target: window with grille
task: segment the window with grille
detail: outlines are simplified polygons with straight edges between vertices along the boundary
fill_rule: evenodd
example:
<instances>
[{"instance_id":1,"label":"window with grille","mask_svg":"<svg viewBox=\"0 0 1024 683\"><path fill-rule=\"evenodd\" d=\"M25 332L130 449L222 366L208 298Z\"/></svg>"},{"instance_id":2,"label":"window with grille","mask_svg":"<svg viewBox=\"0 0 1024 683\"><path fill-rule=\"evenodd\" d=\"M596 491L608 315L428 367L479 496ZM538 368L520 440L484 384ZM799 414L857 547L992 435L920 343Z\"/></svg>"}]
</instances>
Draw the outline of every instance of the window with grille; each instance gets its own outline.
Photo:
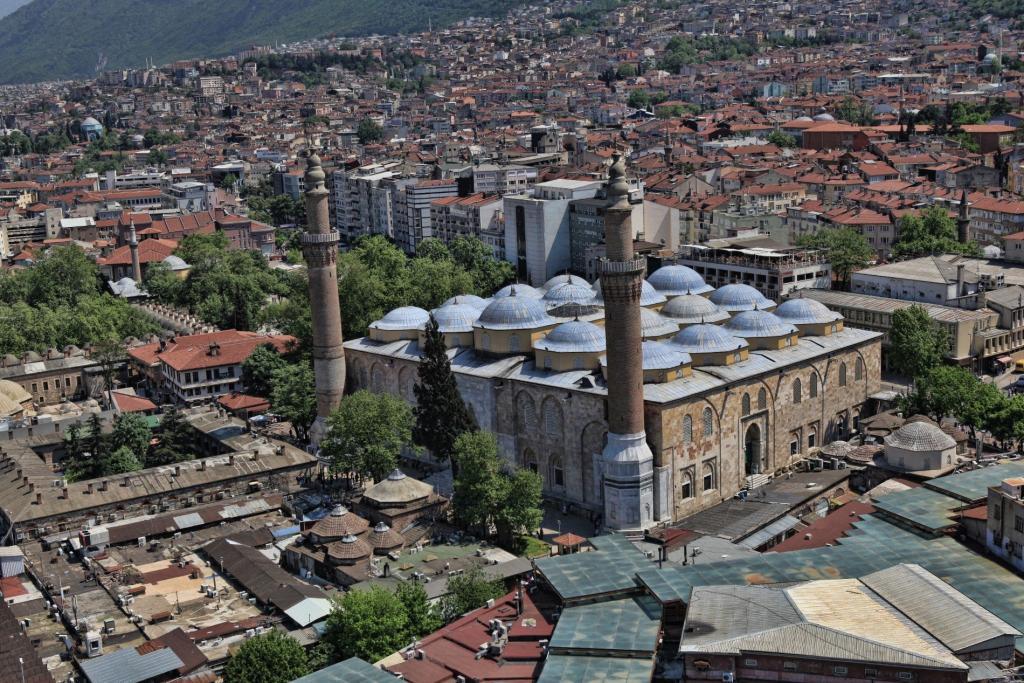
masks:
<instances>
[{"instance_id":1,"label":"window with grille","mask_svg":"<svg viewBox=\"0 0 1024 683\"><path fill-rule=\"evenodd\" d=\"M802 387L801 380L798 378L793 381L793 403L797 404L802 402Z\"/></svg>"},{"instance_id":2,"label":"window with grille","mask_svg":"<svg viewBox=\"0 0 1024 683\"><path fill-rule=\"evenodd\" d=\"M703 412L703 435L706 437L713 435L713 417L711 408L706 407Z\"/></svg>"},{"instance_id":3,"label":"window with grille","mask_svg":"<svg viewBox=\"0 0 1024 683\"><path fill-rule=\"evenodd\" d=\"M686 415L683 420L683 443L688 444L692 442L693 433L692 416Z\"/></svg>"},{"instance_id":4,"label":"window with grille","mask_svg":"<svg viewBox=\"0 0 1024 683\"><path fill-rule=\"evenodd\" d=\"M742 414L745 416L750 414L751 407L749 394L744 394L742 401Z\"/></svg>"}]
</instances>

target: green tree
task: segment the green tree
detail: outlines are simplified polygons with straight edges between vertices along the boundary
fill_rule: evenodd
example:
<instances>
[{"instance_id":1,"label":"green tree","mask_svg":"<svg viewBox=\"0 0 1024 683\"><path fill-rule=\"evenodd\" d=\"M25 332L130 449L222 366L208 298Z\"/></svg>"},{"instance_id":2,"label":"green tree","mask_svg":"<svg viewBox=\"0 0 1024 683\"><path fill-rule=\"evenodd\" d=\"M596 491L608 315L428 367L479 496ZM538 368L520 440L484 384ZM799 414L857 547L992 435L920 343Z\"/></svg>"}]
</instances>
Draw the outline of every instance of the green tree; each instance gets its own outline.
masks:
<instances>
[{"instance_id":1,"label":"green tree","mask_svg":"<svg viewBox=\"0 0 1024 683\"><path fill-rule=\"evenodd\" d=\"M648 109L651 104L651 96L645 91L640 89L631 90L626 103L628 106L635 109Z\"/></svg>"},{"instance_id":2,"label":"green tree","mask_svg":"<svg viewBox=\"0 0 1024 683\"><path fill-rule=\"evenodd\" d=\"M395 594L404 607L408 622L408 634L410 639L419 638L434 632L443 624L438 608L430 604L426 591L422 584L417 581L412 581L403 581L398 584Z\"/></svg>"},{"instance_id":3,"label":"green tree","mask_svg":"<svg viewBox=\"0 0 1024 683\"><path fill-rule=\"evenodd\" d=\"M145 462L146 467L151 467L167 465L191 459L195 437L194 431L185 418L176 408L172 408L162 416L159 427L158 442L156 446L150 450Z\"/></svg>"},{"instance_id":4,"label":"green tree","mask_svg":"<svg viewBox=\"0 0 1024 683\"><path fill-rule=\"evenodd\" d=\"M941 364L949 349L949 338L922 306L916 304L897 311L892 316L892 322L889 334L890 342L889 354L895 369L903 375L916 380Z\"/></svg>"},{"instance_id":5,"label":"green tree","mask_svg":"<svg viewBox=\"0 0 1024 683\"><path fill-rule=\"evenodd\" d=\"M402 601L391 591L376 585L366 590L352 590L336 601L326 623L326 631L323 637L331 652L331 658L335 661L358 657L370 662L378 661L409 643L409 619Z\"/></svg>"},{"instance_id":6,"label":"green tree","mask_svg":"<svg viewBox=\"0 0 1024 683\"><path fill-rule=\"evenodd\" d=\"M377 480L381 480L396 467L402 450L412 442L412 412L403 400L387 394L378 394L365 390L360 390L342 400L341 405L329 416L327 433L321 445L322 454L330 459L332 469L339 472L354 472L362 476L368 475Z\"/></svg>"},{"instance_id":7,"label":"green tree","mask_svg":"<svg viewBox=\"0 0 1024 683\"><path fill-rule=\"evenodd\" d=\"M359 142L364 145L381 141L384 135L383 128L371 119L367 118L361 121L356 132Z\"/></svg>"},{"instance_id":8,"label":"green tree","mask_svg":"<svg viewBox=\"0 0 1024 683\"><path fill-rule=\"evenodd\" d=\"M768 135L767 140L770 143L782 148L793 148L797 146L796 138L778 130L774 130Z\"/></svg>"},{"instance_id":9,"label":"green tree","mask_svg":"<svg viewBox=\"0 0 1024 683\"><path fill-rule=\"evenodd\" d=\"M506 593L502 581L489 579L478 566L474 566L460 575L449 578L447 586L449 592L441 600L441 613L445 621L451 621L473 610L483 606L491 599L497 599Z\"/></svg>"},{"instance_id":10,"label":"green tree","mask_svg":"<svg viewBox=\"0 0 1024 683\"><path fill-rule=\"evenodd\" d=\"M44 305L76 304L81 297L98 293L98 271L95 265L79 247L71 245L51 248L42 259L27 271L27 300L34 305Z\"/></svg>"},{"instance_id":11,"label":"green tree","mask_svg":"<svg viewBox=\"0 0 1024 683\"><path fill-rule=\"evenodd\" d=\"M448 248L455 263L471 275L473 282L473 292L482 296L487 296L513 281L515 277L515 267L509 262L495 257L492 249L476 236L457 237Z\"/></svg>"},{"instance_id":12,"label":"green tree","mask_svg":"<svg viewBox=\"0 0 1024 683\"><path fill-rule=\"evenodd\" d=\"M136 471L142 468L142 462L132 450L127 447L120 447L104 455L100 460L100 471L96 476L108 476L127 473Z\"/></svg>"},{"instance_id":13,"label":"green tree","mask_svg":"<svg viewBox=\"0 0 1024 683\"><path fill-rule=\"evenodd\" d=\"M238 177L230 173L225 175L221 181L220 188L230 192L234 191L238 182Z\"/></svg>"},{"instance_id":14,"label":"green tree","mask_svg":"<svg viewBox=\"0 0 1024 683\"><path fill-rule=\"evenodd\" d=\"M439 460L445 460L451 457L456 439L462 435L476 429L476 422L462 398L451 366L443 336L440 332L436 319L431 315L425 330L425 341L422 358L418 368L418 378L414 388L416 403L414 410L415 420L413 438L417 444L427 449ZM453 467L457 468L460 464L453 461Z\"/></svg>"},{"instance_id":15,"label":"green tree","mask_svg":"<svg viewBox=\"0 0 1024 683\"><path fill-rule=\"evenodd\" d=\"M1003 401L996 411L990 415L988 422L988 429L992 432L993 436L1005 444L1008 440L1016 442L1016 449L1020 450L1024 436L1024 394L1017 394Z\"/></svg>"},{"instance_id":16,"label":"green tree","mask_svg":"<svg viewBox=\"0 0 1024 683\"><path fill-rule=\"evenodd\" d=\"M873 110L870 104L852 96L846 96L835 110L836 118L842 121L861 126L871 126L877 124L877 120L874 115Z\"/></svg>"},{"instance_id":17,"label":"green tree","mask_svg":"<svg viewBox=\"0 0 1024 683\"><path fill-rule=\"evenodd\" d=\"M844 284L848 284L851 273L867 266L876 256L868 241L862 234L851 228L835 228L821 231L801 237L798 242L800 246L827 250L829 259L833 272Z\"/></svg>"},{"instance_id":18,"label":"green tree","mask_svg":"<svg viewBox=\"0 0 1024 683\"><path fill-rule=\"evenodd\" d=\"M956 366L940 365L930 369L917 379L914 390L904 403L908 412L929 414L937 420L947 416L955 417L970 429L973 437L977 430L988 429L993 423L994 418L1003 409L1006 398L996 385L983 382L968 370Z\"/></svg>"},{"instance_id":19,"label":"green tree","mask_svg":"<svg viewBox=\"0 0 1024 683\"><path fill-rule=\"evenodd\" d=\"M541 508L543 483L539 474L528 469L517 469L513 474L501 477L502 485L498 495L503 501L495 510L494 520L499 542L507 548L521 552L525 548L520 548L519 538L521 534L534 532L540 527L543 517Z\"/></svg>"},{"instance_id":20,"label":"green tree","mask_svg":"<svg viewBox=\"0 0 1024 683\"><path fill-rule=\"evenodd\" d=\"M305 649L296 640L275 628L245 641L229 659L224 669L224 683L289 683L312 672Z\"/></svg>"},{"instance_id":21,"label":"green tree","mask_svg":"<svg viewBox=\"0 0 1024 683\"><path fill-rule=\"evenodd\" d=\"M980 250L975 242L964 244L958 241L957 227L953 218L942 207L932 206L923 210L919 215L907 214L900 218L898 225L898 237L893 249L894 257L916 257L928 255L948 253L971 255L980 255Z\"/></svg>"},{"instance_id":22,"label":"green tree","mask_svg":"<svg viewBox=\"0 0 1024 683\"><path fill-rule=\"evenodd\" d=\"M150 441L152 437L152 431L147 420L143 415L136 413L121 413L115 417L110 438L110 450L126 449L136 457L144 460L149 448Z\"/></svg>"},{"instance_id":23,"label":"green tree","mask_svg":"<svg viewBox=\"0 0 1024 683\"><path fill-rule=\"evenodd\" d=\"M626 79L635 77L637 74L637 70L635 65L631 63L623 63L617 68L616 74L619 79Z\"/></svg>"},{"instance_id":24,"label":"green tree","mask_svg":"<svg viewBox=\"0 0 1024 683\"><path fill-rule=\"evenodd\" d=\"M272 391L274 373L288 364L271 344L265 344L256 348L242 364L242 382L248 392L260 396L269 396Z\"/></svg>"},{"instance_id":25,"label":"green tree","mask_svg":"<svg viewBox=\"0 0 1024 683\"><path fill-rule=\"evenodd\" d=\"M274 411L290 422L294 437L303 442L308 441L308 431L316 416L317 410L313 369L306 363L290 364L275 371L272 376L272 390L270 398L271 405Z\"/></svg>"},{"instance_id":26,"label":"green tree","mask_svg":"<svg viewBox=\"0 0 1024 683\"><path fill-rule=\"evenodd\" d=\"M463 434L457 438L453 446L452 459L457 465L458 474L453 481L454 494L452 500L452 509L456 522L465 528L489 537L495 511L502 501L505 490L500 481L500 464L495 437L487 432L476 431Z\"/></svg>"}]
</instances>

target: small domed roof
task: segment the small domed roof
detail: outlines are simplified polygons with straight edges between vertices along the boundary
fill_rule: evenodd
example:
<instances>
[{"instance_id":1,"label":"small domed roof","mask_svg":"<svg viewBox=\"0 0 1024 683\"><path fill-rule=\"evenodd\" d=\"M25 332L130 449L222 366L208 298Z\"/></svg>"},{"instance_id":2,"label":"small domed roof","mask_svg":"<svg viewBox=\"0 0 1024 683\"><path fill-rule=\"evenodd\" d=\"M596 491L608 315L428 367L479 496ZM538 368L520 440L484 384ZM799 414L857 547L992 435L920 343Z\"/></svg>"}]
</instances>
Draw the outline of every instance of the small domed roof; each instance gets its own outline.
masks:
<instances>
[{"instance_id":1,"label":"small domed roof","mask_svg":"<svg viewBox=\"0 0 1024 683\"><path fill-rule=\"evenodd\" d=\"M696 294L689 294L672 297L660 311L663 316L673 319L681 323L692 324L704 322L711 323L720 322L729 318L729 314L722 310L707 298Z\"/></svg>"},{"instance_id":2,"label":"small domed roof","mask_svg":"<svg viewBox=\"0 0 1024 683\"><path fill-rule=\"evenodd\" d=\"M22 357L23 362L39 362L43 360L39 353L30 350L24 353Z\"/></svg>"},{"instance_id":3,"label":"small domed roof","mask_svg":"<svg viewBox=\"0 0 1024 683\"><path fill-rule=\"evenodd\" d=\"M711 292L714 288L706 284L703 278L694 270L684 265L667 265L658 269L651 274L648 281L656 290L667 296L672 296L690 294L701 294Z\"/></svg>"},{"instance_id":4,"label":"small domed roof","mask_svg":"<svg viewBox=\"0 0 1024 683\"><path fill-rule=\"evenodd\" d=\"M21 363L20 359L9 353L3 356L3 367L10 367Z\"/></svg>"},{"instance_id":5,"label":"small domed roof","mask_svg":"<svg viewBox=\"0 0 1024 683\"><path fill-rule=\"evenodd\" d=\"M433 486L406 475L396 467L389 476L366 490L363 495L364 500L370 501L380 507L390 507L409 503L430 496L433 492Z\"/></svg>"},{"instance_id":6,"label":"small domed roof","mask_svg":"<svg viewBox=\"0 0 1024 683\"><path fill-rule=\"evenodd\" d=\"M804 116L797 117L794 121L813 121L813 119L809 116L804 115Z\"/></svg>"},{"instance_id":7,"label":"small domed roof","mask_svg":"<svg viewBox=\"0 0 1024 683\"><path fill-rule=\"evenodd\" d=\"M529 298L540 299L544 293L529 285L520 283L516 283L505 286L493 294L492 299L504 298L515 295L524 298Z\"/></svg>"},{"instance_id":8,"label":"small domed roof","mask_svg":"<svg viewBox=\"0 0 1024 683\"><path fill-rule=\"evenodd\" d=\"M327 549L327 553L330 558L340 561L352 561L369 557L372 552L371 546L365 541L351 534L342 537L341 539L330 544Z\"/></svg>"},{"instance_id":9,"label":"small domed roof","mask_svg":"<svg viewBox=\"0 0 1024 683\"><path fill-rule=\"evenodd\" d=\"M678 333L670 342L676 350L680 350L689 353L709 353L734 351L745 348L749 345L744 339L735 337L721 326L709 324L699 324L689 326Z\"/></svg>"},{"instance_id":10,"label":"small domed roof","mask_svg":"<svg viewBox=\"0 0 1024 683\"><path fill-rule=\"evenodd\" d=\"M470 305L482 311L491 301L472 294L468 294L466 295L458 295L450 298L441 305L445 306L453 304L459 304Z\"/></svg>"},{"instance_id":11,"label":"small domed roof","mask_svg":"<svg viewBox=\"0 0 1024 683\"><path fill-rule=\"evenodd\" d=\"M756 289L746 284L736 283L723 286L711 293L709 299L723 310L730 312L769 308L775 306L774 302L766 298Z\"/></svg>"},{"instance_id":12,"label":"small domed roof","mask_svg":"<svg viewBox=\"0 0 1024 683\"><path fill-rule=\"evenodd\" d=\"M584 305L590 303L593 299L593 291L588 284L582 284L567 282L560 282L551 286L545 293L542 300L549 309L555 308L567 304L575 304Z\"/></svg>"},{"instance_id":13,"label":"small domed roof","mask_svg":"<svg viewBox=\"0 0 1024 683\"><path fill-rule=\"evenodd\" d=\"M835 118L830 114L826 112L821 113L817 114L812 118L813 121L822 122L830 122L835 121Z\"/></svg>"},{"instance_id":14,"label":"small domed roof","mask_svg":"<svg viewBox=\"0 0 1024 683\"><path fill-rule=\"evenodd\" d=\"M641 335L642 339L652 339L664 337L673 334L678 331L679 326L675 321L661 315L657 312L646 308L641 308L640 315L641 321Z\"/></svg>"},{"instance_id":15,"label":"small domed roof","mask_svg":"<svg viewBox=\"0 0 1024 683\"><path fill-rule=\"evenodd\" d=\"M649 306L666 302L666 297L655 289L646 279L642 283L640 306ZM604 305L603 296L601 290L601 283L599 278L593 285L594 295L593 302L599 305Z\"/></svg>"},{"instance_id":16,"label":"small domed roof","mask_svg":"<svg viewBox=\"0 0 1024 683\"><path fill-rule=\"evenodd\" d=\"M189 264L179 257L172 254L164 258L162 261L172 271L184 270L190 268Z\"/></svg>"},{"instance_id":17,"label":"small domed roof","mask_svg":"<svg viewBox=\"0 0 1024 683\"><path fill-rule=\"evenodd\" d=\"M368 522L341 505L337 505L332 510L329 515L317 521L310 529L310 533L322 538L340 538L349 534L360 534L370 526Z\"/></svg>"},{"instance_id":18,"label":"small domed roof","mask_svg":"<svg viewBox=\"0 0 1024 683\"><path fill-rule=\"evenodd\" d=\"M642 343L642 366L644 371L669 370L692 364L692 359L689 354L674 347L670 343L647 341ZM602 367L607 366L607 357L602 357L601 361Z\"/></svg>"},{"instance_id":19,"label":"small domed roof","mask_svg":"<svg viewBox=\"0 0 1024 683\"><path fill-rule=\"evenodd\" d=\"M413 306L403 306L395 309L389 312L381 319L369 325L371 329L390 330L415 330L426 324L429 320L429 313L425 310L421 308Z\"/></svg>"},{"instance_id":20,"label":"small domed roof","mask_svg":"<svg viewBox=\"0 0 1024 683\"><path fill-rule=\"evenodd\" d=\"M86 118L81 122L81 126L89 126L102 127L102 124L96 119L90 116Z\"/></svg>"},{"instance_id":21,"label":"small domed roof","mask_svg":"<svg viewBox=\"0 0 1024 683\"><path fill-rule=\"evenodd\" d=\"M0 395L8 399L17 405L32 400L31 394L25 390L22 386L10 380L0 379Z\"/></svg>"},{"instance_id":22,"label":"small domed roof","mask_svg":"<svg viewBox=\"0 0 1024 683\"><path fill-rule=\"evenodd\" d=\"M520 295L517 284L514 294L495 298L481 313L476 323L477 327L488 329L531 329L554 324L555 320L548 315L543 304L536 298L526 295Z\"/></svg>"},{"instance_id":23,"label":"small domed roof","mask_svg":"<svg viewBox=\"0 0 1024 683\"><path fill-rule=\"evenodd\" d=\"M431 312L438 324L439 332L447 333L472 332L473 324L481 314L481 309L468 304L454 303L442 305Z\"/></svg>"},{"instance_id":24,"label":"small domed roof","mask_svg":"<svg viewBox=\"0 0 1024 683\"><path fill-rule=\"evenodd\" d=\"M933 423L924 421L913 421L907 423L884 438L884 442L886 446L899 448L911 451L940 451L955 447L956 441Z\"/></svg>"},{"instance_id":25,"label":"small domed roof","mask_svg":"<svg viewBox=\"0 0 1024 683\"><path fill-rule=\"evenodd\" d=\"M405 539L401 534L393 530L383 522L379 522L371 531L367 536L367 540L370 546L376 551L382 551L387 552L404 545Z\"/></svg>"},{"instance_id":26,"label":"small domed roof","mask_svg":"<svg viewBox=\"0 0 1024 683\"><path fill-rule=\"evenodd\" d=\"M842 315L832 311L822 303L813 299L801 298L795 298L782 302L774 312L777 317L789 323L798 325L803 324L813 324L828 323L843 319Z\"/></svg>"},{"instance_id":27,"label":"small domed roof","mask_svg":"<svg viewBox=\"0 0 1024 683\"><path fill-rule=\"evenodd\" d=\"M578 285L589 288L591 284L585 279L576 275L566 274L562 274L554 277L550 279L543 285L543 289L548 290L557 285L564 284L571 284Z\"/></svg>"},{"instance_id":28,"label":"small domed roof","mask_svg":"<svg viewBox=\"0 0 1024 683\"><path fill-rule=\"evenodd\" d=\"M722 326L735 336L745 338L755 338L780 337L796 333L797 329L791 324L780 319L772 313L760 310L738 312Z\"/></svg>"},{"instance_id":29,"label":"small domed roof","mask_svg":"<svg viewBox=\"0 0 1024 683\"><path fill-rule=\"evenodd\" d=\"M560 324L554 328L544 337L534 343L534 348L557 353L576 353L599 352L604 351L606 347L605 333L601 327L590 322L575 320Z\"/></svg>"}]
</instances>

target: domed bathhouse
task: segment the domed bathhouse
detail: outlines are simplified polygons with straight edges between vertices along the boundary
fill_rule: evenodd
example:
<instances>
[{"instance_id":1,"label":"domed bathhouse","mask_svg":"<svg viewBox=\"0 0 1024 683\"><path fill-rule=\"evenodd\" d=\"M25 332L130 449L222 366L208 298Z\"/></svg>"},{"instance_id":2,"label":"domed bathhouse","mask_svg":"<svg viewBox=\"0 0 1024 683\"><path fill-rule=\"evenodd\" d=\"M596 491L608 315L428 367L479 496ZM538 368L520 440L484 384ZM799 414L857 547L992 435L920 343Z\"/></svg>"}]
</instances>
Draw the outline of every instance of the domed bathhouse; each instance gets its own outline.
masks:
<instances>
[{"instance_id":1,"label":"domed bathhouse","mask_svg":"<svg viewBox=\"0 0 1024 683\"><path fill-rule=\"evenodd\" d=\"M615 237L599 267L602 277L593 287L593 314L566 314L565 306L578 307L579 281L563 275L546 282L543 292L518 284L504 287L473 322L473 345L452 347L448 352L460 392L482 430L495 434L500 453L511 464L536 471L542 477L544 497L583 511L610 528L628 531L676 521L764 483L817 453L818 447L835 439L845 439L880 388L880 333L847 327L819 310L792 303L775 316L776 303L746 284L731 284L698 294L702 280L687 269L670 266L651 272L651 282L644 280L646 261L632 254L622 159L614 163L604 227ZM350 388L387 392L414 403L413 387L422 355L418 341L381 341L371 336L345 342ZM369 511L357 504L360 515L377 523Z\"/></svg>"},{"instance_id":2,"label":"domed bathhouse","mask_svg":"<svg viewBox=\"0 0 1024 683\"><path fill-rule=\"evenodd\" d=\"M98 140L102 138L104 134L104 127L98 120L92 117L88 117L81 122L80 127L83 137L90 142Z\"/></svg>"},{"instance_id":3,"label":"domed bathhouse","mask_svg":"<svg viewBox=\"0 0 1024 683\"><path fill-rule=\"evenodd\" d=\"M884 459L889 468L929 476L938 476L953 469L957 465L956 441L931 421L914 419L908 422L884 438Z\"/></svg>"}]
</instances>

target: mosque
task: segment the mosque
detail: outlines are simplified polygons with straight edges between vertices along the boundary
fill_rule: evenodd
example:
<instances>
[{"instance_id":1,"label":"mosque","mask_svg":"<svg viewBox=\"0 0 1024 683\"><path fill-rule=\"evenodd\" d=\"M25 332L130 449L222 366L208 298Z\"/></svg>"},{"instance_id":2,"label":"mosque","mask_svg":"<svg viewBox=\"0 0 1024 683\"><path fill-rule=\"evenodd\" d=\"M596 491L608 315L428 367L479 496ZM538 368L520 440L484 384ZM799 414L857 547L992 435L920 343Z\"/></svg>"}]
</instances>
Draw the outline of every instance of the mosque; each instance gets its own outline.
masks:
<instances>
[{"instance_id":1,"label":"mosque","mask_svg":"<svg viewBox=\"0 0 1024 683\"><path fill-rule=\"evenodd\" d=\"M643 280L643 260L633 256L626 198L616 187L623 184L624 166L618 161L609 174L609 208L623 204L605 220L610 255L594 285L572 275L557 276L538 289L522 284L509 285L487 299L458 295L431 312L413 307L398 308L370 325L367 336L343 344L350 388L392 393L412 403L424 329L432 313L439 323L463 397L482 429L495 433L504 458L543 476L545 496L594 513L610 529L629 530L674 521L760 485L809 456L812 450L855 431L869 397L880 389L880 333L844 327L842 317L814 300L798 298L776 304L745 283L710 288L694 270L678 264L660 267Z\"/></svg>"}]
</instances>

